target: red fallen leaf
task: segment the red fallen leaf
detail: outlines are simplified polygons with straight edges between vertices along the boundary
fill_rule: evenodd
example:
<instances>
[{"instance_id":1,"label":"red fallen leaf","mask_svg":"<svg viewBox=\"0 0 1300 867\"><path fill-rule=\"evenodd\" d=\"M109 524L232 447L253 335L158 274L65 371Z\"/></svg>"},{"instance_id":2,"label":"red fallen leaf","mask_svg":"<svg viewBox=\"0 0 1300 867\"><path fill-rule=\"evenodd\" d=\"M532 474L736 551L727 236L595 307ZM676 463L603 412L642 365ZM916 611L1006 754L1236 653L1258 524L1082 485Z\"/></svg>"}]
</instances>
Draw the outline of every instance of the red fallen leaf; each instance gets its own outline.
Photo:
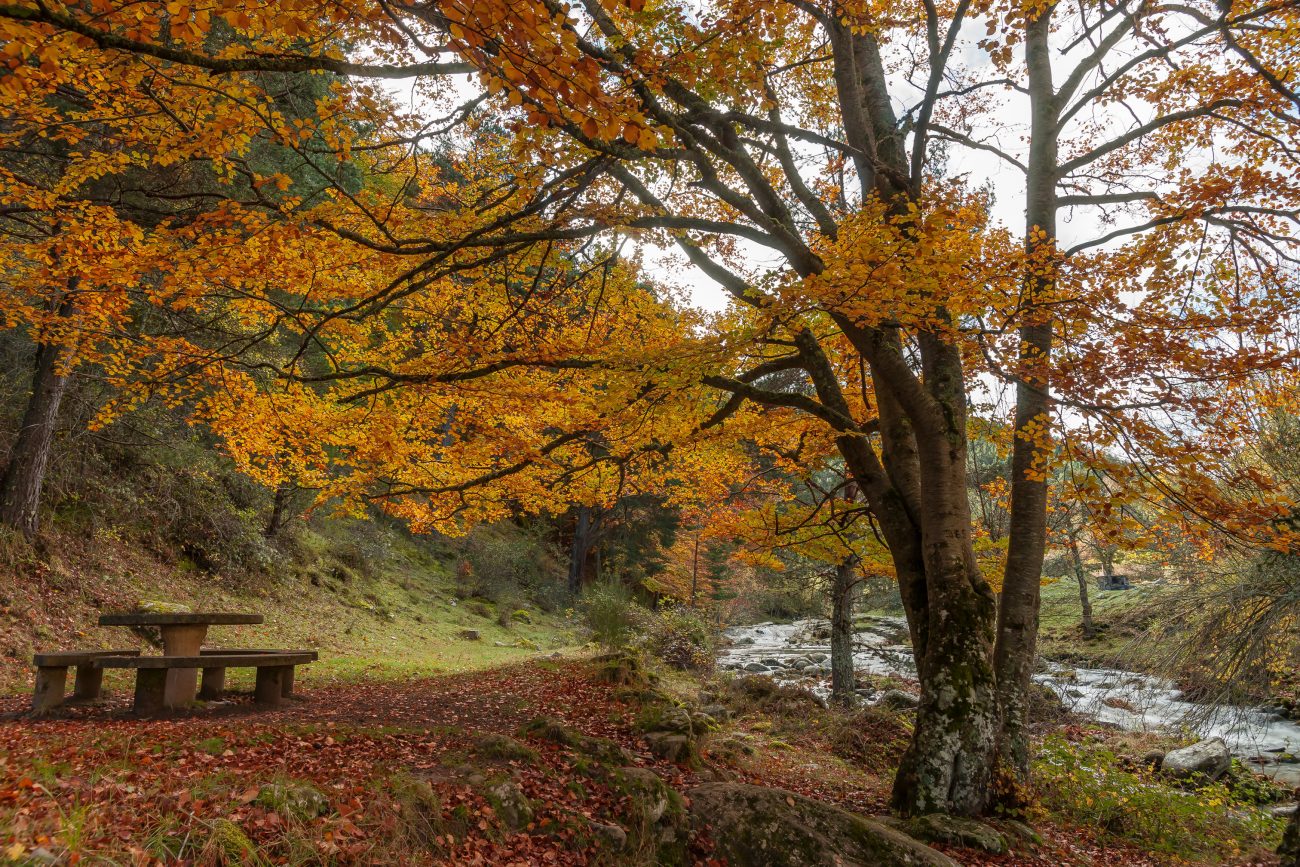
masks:
<instances>
[{"instance_id":1,"label":"red fallen leaf","mask_svg":"<svg viewBox=\"0 0 1300 867\"><path fill-rule=\"evenodd\" d=\"M250 787L243 792L237 799L240 804L248 804L255 800L260 791L260 787Z\"/></svg>"}]
</instances>

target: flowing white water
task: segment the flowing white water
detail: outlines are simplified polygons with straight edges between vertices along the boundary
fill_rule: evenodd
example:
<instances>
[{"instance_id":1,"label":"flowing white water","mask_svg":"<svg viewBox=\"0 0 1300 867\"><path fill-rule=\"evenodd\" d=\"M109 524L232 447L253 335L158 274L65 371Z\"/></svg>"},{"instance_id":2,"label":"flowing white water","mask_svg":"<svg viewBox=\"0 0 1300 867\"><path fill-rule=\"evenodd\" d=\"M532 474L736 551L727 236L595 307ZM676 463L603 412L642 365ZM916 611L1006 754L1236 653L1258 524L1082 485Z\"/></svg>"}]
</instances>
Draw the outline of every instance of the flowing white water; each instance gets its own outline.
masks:
<instances>
[{"instance_id":1,"label":"flowing white water","mask_svg":"<svg viewBox=\"0 0 1300 867\"><path fill-rule=\"evenodd\" d=\"M1214 707L1185 700L1173 683L1159 678L1122 670L1074 668L1051 663L1034 679L1054 691L1070 710L1130 730L1187 730L1202 738L1222 737L1234 755L1285 784L1300 787L1300 725L1266 709L1225 706ZM829 694L829 622L822 620L803 620L788 624L764 623L729 628L725 633L731 644L720 653L719 664L723 669L765 674L798 684L823 697ZM915 667L903 618L874 617L860 623L855 638L854 664L857 672L915 679Z\"/></svg>"}]
</instances>

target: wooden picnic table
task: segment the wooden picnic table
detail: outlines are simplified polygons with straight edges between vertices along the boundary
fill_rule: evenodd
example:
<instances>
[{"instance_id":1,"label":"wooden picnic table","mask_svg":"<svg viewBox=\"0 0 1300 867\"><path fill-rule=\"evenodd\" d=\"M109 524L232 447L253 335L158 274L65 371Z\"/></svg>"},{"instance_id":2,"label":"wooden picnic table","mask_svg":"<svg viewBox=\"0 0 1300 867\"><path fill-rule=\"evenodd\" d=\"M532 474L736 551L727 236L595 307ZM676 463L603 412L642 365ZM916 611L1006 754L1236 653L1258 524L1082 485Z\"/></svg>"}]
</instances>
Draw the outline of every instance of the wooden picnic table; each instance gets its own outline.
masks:
<instances>
[{"instance_id":1,"label":"wooden picnic table","mask_svg":"<svg viewBox=\"0 0 1300 867\"><path fill-rule=\"evenodd\" d=\"M160 630L163 647L163 655L167 657L198 657L210 626L260 624L265 621L261 614L221 612L130 612L102 615L99 619L99 626L121 626L128 627L155 626ZM181 708L195 699L198 682L198 668L172 668L167 670L162 704L169 708Z\"/></svg>"}]
</instances>

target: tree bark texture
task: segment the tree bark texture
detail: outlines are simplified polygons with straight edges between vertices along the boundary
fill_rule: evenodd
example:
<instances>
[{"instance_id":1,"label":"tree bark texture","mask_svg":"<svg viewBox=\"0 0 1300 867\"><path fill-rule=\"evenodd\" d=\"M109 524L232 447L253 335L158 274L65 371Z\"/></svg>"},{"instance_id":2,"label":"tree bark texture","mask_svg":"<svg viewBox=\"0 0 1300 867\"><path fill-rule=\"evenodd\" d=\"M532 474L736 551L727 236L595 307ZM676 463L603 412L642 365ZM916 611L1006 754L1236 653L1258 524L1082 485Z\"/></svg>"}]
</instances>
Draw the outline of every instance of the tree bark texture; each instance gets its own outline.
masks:
<instances>
[{"instance_id":1,"label":"tree bark texture","mask_svg":"<svg viewBox=\"0 0 1300 867\"><path fill-rule=\"evenodd\" d=\"M850 707L854 698L855 680L853 654L853 609L858 586L857 573L857 558L850 555L835 568L832 591L831 644L832 701Z\"/></svg>"},{"instance_id":2,"label":"tree bark texture","mask_svg":"<svg viewBox=\"0 0 1300 867\"><path fill-rule=\"evenodd\" d=\"M69 373L60 370L62 350L57 345L39 344L37 348L31 394L3 476L0 480L0 522L31 538L39 531L41 497L60 409L70 378Z\"/></svg>"}]
</instances>

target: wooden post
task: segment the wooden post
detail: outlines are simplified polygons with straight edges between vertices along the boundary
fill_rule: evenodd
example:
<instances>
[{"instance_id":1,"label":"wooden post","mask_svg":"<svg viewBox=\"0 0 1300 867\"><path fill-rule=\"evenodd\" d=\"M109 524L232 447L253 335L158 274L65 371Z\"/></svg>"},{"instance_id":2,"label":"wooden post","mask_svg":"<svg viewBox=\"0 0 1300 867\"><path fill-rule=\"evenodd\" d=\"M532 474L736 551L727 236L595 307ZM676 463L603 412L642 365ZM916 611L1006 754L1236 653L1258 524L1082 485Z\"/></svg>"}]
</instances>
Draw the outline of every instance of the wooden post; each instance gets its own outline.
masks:
<instances>
[{"instance_id":1,"label":"wooden post","mask_svg":"<svg viewBox=\"0 0 1300 867\"><path fill-rule=\"evenodd\" d=\"M51 666L49 667L38 667L36 677L32 706L33 712L43 713L53 709L63 704L66 685L67 671L67 666Z\"/></svg>"},{"instance_id":2,"label":"wooden post","mask_svg":"<svg viewBox=\"0 0 1300 867\"><path fill-rule=\"evenodd\" d=\"M91 663L76 666L76 671L74 691L72 698L78 701L88 701L98 699L101 694L103 674L103 670Z\"/></svg>"},{"instance_id":3,"label":"wooden post","mask_svg":"<svg viewBox=\"0 0 1300 867\"><path fill-rule=\"evenodd\" d=\"M201 700L220 700L224 694L225 667L205 667L198 696Z\"/></svg>"},{"instance_id":4,"label":"wooden post","mask_svg":"<svg viewBox=\"0 0 1300 867\"><path fill-rule=\"evenodd\" d=\"M287 698L292 697L294 688L296 667L292 666L287 666L282 679L282 697Z\"/></svg>"},{"instance_id":5,"label":"wooden post","mask_svg":"<svg viewBox=\"0 0 1300 867\"><path fill-rule=\"evenodd\" d=\"M292 666L263 666L257 668L255 692L255 701L258 705L273 706L280 704L284 691L285 673L292 670Z\"/></svg>"},{"instance_id":6,"label":"wooden post","mask_svg":"<svg viewBox=\"0 0 1300 867\"><path fill-rule=\"evenodd\" d=\"M170 670L159 668L139 668L137 672L133 711L138 715L153 715L162 712L166 707L165 696Z\"/></svg>"},{"instance_id":7,"label":"wooden post","mask_svg":"<svg viewBox=\"0 0 1300 867\"><path fill-rule=\"evenodd\" d=\"M164 648L164 654L168 656L199 656L208 628L208 624L178 624L160 626ZM175 668L167 670L164 704L169 708L178 709L186 707L195 697L198 680L198 668Z\"/></svg>"}]
</instances>

